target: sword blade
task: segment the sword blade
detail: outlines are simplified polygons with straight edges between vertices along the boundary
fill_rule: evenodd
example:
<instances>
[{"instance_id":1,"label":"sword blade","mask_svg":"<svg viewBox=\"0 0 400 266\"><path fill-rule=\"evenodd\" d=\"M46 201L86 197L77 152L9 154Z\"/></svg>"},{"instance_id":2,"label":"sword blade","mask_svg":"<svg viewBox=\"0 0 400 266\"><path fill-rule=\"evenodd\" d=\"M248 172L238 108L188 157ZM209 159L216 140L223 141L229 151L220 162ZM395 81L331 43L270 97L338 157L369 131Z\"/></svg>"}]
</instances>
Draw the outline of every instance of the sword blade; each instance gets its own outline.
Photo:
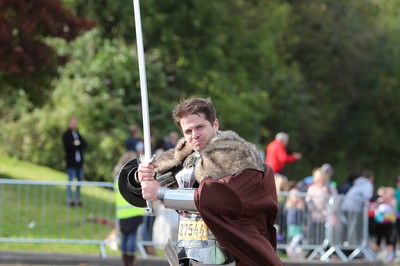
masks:
<instances>
[{"instance_id":1,"label":"sword blade","mask_svg":"<svg viewBox=\"0 0 400 266\"><path fill-rule=\"evenodd\" d=\"M133 0L134 13L135 19L135 24L137 47L137 51L139 70L139 74L141 94L142 112L143 127L144 147L144 158L147 162L151 160L151 145L150 126L149 113L148 102L147 87L144 54L143 41L140 9L140 5L139 0ZM147 201L147 207L145 211L149 215L155 215L155 214L152 202Z\"/></svg>"}]
</instances>

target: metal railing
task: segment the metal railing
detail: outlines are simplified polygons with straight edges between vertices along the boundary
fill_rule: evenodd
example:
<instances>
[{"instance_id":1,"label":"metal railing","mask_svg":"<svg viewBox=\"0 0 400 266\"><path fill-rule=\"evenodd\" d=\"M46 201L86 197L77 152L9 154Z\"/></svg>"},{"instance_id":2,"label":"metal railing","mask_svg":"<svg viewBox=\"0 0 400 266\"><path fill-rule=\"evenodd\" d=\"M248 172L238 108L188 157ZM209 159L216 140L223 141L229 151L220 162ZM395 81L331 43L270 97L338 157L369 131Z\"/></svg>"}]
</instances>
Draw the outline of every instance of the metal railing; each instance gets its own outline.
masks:
<instances>
[{"instance_id":1,"label":"metal railing","mask_svg":"<svg viewBox=\"0 0 400 266\"><path fill-rule=\"evenodd\" d=\"M48 243L71 244L88 244L99 245L101 257L106 257L105 247L107 235L115 225L115 196L113 190L113 183L105 182L84 182L33 181L6 179L0 179L0 242L7 243ZM67 186L71 186L73 190L80 185L82 206L73 207L67 204L67 197L66 190Z\"/></svg>"},{"instance_id":2,"label":"metal railing","mask_svg":"<svg viewBox=\"0 0 400 266\"><path fill-rule=\"evenodd\" d=\"M115 213L115 196L112 182L82 182L32 181L5 179L0 179L0 243L34 243L87 244L99 245L101 257L106 257L107 236L115 227L116 222ZM302 250L307 260L312 260L318 257L322 261L329 261L333 254L345 262L350 261L362 254L368 261L376 261L376 256L368 247L368 201L359 202L361 207L354 211L345 211L343 207L344 198L340 195L329 198L324 206L324 220L317 220L313 217L311 208L306 199L306 194L302 192L298 195L303 207L302 211L298 212L295 217L299 223L299 227L291 227L287 222L289 211L285 205L290 195L290 192L280 192L278 196L279 210L276 227L278 228L278 250L287 250L293 247ZM70 207L67 203L66 186L76 187L80 186L83 206ZM149 241L142 241L139 236L137 242L138 250L145 259L147 255L144 246L151 245L160 249L160 243ZM295 240L293 233L297 230L302 234Z\"/></svg>"},{"instance_id":3,"label":"metal railing","mask_svg":"<svg viewBox=\"0 0 400 266\"><path fill-rule=\"evenodd\" d=\"M278 196L279 208L277 223L278 233L278 250L290 251L290 248L300 250L304 253L298 257L304 257L310 261L318 257L322 261L329 261L333 253L344 262L350 261L361 255L370 261L377 261L375 253L368 246L369 237L368 228L368 217L369 201L354 198L349 200L359 203L357 208L352 210L346 210L344 203L345 197L342 195L336 195L326 198L315 199L316 202L323 202L323 209L315 210L313 205L307 199L307 193L297 193L297 196L303 209L299 211L295 219L299 223L297 243L293 246L294 237L292 232L290 232L290 225L288 221L289 210L286 206L286 202L290 196L290 192L280 192Z\"/></svg>"}]
</instances>

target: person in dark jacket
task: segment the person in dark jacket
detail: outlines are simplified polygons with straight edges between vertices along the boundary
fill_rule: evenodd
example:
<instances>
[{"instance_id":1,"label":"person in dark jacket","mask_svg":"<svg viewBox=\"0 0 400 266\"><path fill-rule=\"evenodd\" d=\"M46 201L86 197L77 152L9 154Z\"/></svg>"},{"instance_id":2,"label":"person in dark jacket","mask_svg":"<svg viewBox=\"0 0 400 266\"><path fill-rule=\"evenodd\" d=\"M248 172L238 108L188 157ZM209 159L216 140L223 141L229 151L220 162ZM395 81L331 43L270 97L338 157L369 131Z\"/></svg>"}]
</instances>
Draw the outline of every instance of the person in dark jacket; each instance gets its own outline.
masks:
<instances>
[{"instance_id":1,"label":"person in dark jacket","mask_svg":"<svg viewBox=\"0 0 400 266\"><path fill-rule=\"evenodd\" d=\"M126 150L129 152L135 152L139 157L144 151L144 144L140 137L139 136L139 129L134 125L130 125L128 129L129 129L130 134L128 138L126 139L125 144Z\"/></svg>"},{"instance_id":2,"label":"person in dark jacket","mask_svg":"<svg viewBox=\"0 0 400 266\"><path fill-rule=\"evenodd\" d=\"M68 126L69 128L63 133L62 138L65 154L66 169L68 176L68 181L73 181L76 177L78 181L82 181L84 177L83 162L84 164L84 151L87 147L87 143L83 136L78 132L78 123L77 118L73 117L69 119ZM82 206L82 203L80 193L80 188L79 184L76 188L75 198L73 198L72 187L71 185L67 185L67 205L72 207L77 206Z\"/></svg>"}]
</instances>

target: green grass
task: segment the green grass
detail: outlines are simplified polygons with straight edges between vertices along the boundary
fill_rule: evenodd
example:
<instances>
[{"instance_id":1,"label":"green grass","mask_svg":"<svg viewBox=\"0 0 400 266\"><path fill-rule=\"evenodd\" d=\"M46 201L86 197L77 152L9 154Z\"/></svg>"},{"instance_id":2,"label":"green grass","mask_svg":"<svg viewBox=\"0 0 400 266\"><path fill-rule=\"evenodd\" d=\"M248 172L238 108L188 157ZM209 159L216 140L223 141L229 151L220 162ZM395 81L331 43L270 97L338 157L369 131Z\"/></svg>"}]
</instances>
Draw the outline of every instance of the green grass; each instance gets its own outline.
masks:
<instances>
[{"instance_id":1,"label":"green grass","mask_svg":"<svg viewBox=\"0 0 400 266\"><path fill-rule=\"evenodd\" d=\"M0 175L7 176L11 178L27 180L44 181L66 181L66 175L64 172L60 172L47 167L41 166L27 162L20 161L6 156L1 154L0 155Z\"/></svg>"},{"instance_id":2,"label":"green grass","mask_svg":"<svg viewBox=\"0 0 400 266\"><path fill-rule=\"evenodd\" d=\"M93 217L102 217L109 221L113 221L115 208L114 195L112 190L96 187L82 187L82 200L85 204L83 208L70 208L65 204L65 186L59 186L11 185L5 184L0 187L0 237L18 239L31 238L62 239L66 238L79 239L105 239L112 230L112 226L99 222L93 222ZM5 179L44 181L67 181L67 176L64 172L60 172L43 166L17 160L0 154L0 178ZM100 250L98 245L90 244L26 243L0 243L0 250L21 251L78 254L99 254ZM106 248L107 255L116 255L120 252ZM31 227L33 221L36 226Z\"/></svg>"},{"instance_id":3,"label":"green grass","mask_svg":"<svg viewBox=\"0 0 400 266\"><path fill-rule=\"evenodd\" d=\"M63 238L63 234L68 233L68 237L81 238L90 237L97 234L104 236L110 232L111 228L104 225L88 222L85 208L77 208L71 209L64 205L60 207L58 197L65 197L65 187L55 187L43 188L41 192L34 189L25 188L22 190L14 189L0 189L0 204L5 202L4 207L0 207L0 237L15 237L44 235L49 238ZM66 181L67 177L65 173L27 162L16 160L0 154L0 178L25 180L46 181ZM94 245L32 243L0 243L0 250L5 251L21 251L53 253L99 255L99 245ZM91 204L102 207L98 211L101 215L101 210L105 210L115 204L113 196L109 196L114 192L95 187L89 187L82 191L82 198L86 205ZM26 225L35 220L37 224L32 231L26 226L23 228L15 228L17 224L21 224L20 219L24 219ZM34 206L45 203L46 207L39 217ZM121 251L116 251L106 248L107 256L119 256ZM57 227L51 226L54 221L64 221ZM157 249L157 255L161 257L165 255L161 249ZM45 195L43 199L38 199L38 195ZM55 228L70 228L63 230L55 230ZM280 254L281 259L286 256ZM51 189L51 191L42 191Z\"/></svg>"}]
</instances>

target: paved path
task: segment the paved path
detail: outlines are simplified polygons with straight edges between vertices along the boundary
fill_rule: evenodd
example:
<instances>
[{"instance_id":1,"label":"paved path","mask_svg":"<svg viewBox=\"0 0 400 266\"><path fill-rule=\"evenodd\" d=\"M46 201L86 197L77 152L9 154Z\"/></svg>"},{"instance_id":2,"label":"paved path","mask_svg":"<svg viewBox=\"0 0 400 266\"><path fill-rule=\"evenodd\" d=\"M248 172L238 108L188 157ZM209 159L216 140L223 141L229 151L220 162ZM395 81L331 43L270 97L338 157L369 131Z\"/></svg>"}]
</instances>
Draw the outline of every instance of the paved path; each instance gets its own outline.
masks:
<instances>
[{"instance_id":1,"label":"paved path","mask_svg":"<svg viewBox=\"0 0 400 266\"><path fill-rule=\"evenodd\" d=\"M120 266L122 265L120 257L112 256L105 258L101 258L97 256L74 255L60 254L36 253L8 252L0 251L0 266L36 266L40 265L47 266L69 266L73 265L78 266ZM317 260L313 261L300 260L284 260L284 266L299 266L318 265L341 266L381 266L386 264L379 262L372 263L362 260L355 260L347 263L340 261L325 262L323 263ZM165 258L154 257L150 257L146 259L138 258L138 266L169 266L169 265Z\"/></svg>"}]
</instances>

